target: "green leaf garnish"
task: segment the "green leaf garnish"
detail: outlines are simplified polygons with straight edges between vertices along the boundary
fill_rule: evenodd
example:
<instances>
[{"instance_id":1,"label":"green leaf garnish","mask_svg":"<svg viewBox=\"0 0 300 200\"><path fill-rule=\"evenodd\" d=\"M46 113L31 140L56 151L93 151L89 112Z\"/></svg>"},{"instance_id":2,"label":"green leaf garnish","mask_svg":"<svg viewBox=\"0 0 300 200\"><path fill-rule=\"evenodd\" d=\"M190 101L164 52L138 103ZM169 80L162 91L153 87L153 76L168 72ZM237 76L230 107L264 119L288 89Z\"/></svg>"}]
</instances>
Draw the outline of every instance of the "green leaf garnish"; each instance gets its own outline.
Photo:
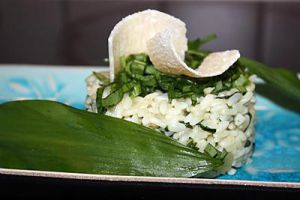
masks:
<instances>
[{"instance_id":1,"label":"green leaf garnish","mask_svg":"<svg viewBox=\"0 0 300 200\"><path fill-rule=\"evenodd\" d=\"M174 140L156 131L134 123L100 114L92 113L80 110L52 101L43 101L34 100L30 101L20 101L5 103L0 105L0 164L2 168L21 169L99 174L123 175L146 176L181 177L201 176L205 173L218 169L224 162L220 159L214 158L182 145Z\"/></svg>"},{"instance_id":2,"label":"green leaf garnish","mask_svg":"<svg viewBox=\"0 0 300 200\"><path fill-rule=\"evenodd\" d=\"M197 50L202 46L205 44L210 42L211 41L216 39L217 38L216 34L212 34L208 35L202 38L198 38L194 40L189 40L188 43L188 50Z\"/></svg>"},{"instance_id":3,"label":"green leaf garnish","mask_svg":"<svg viewBox=\"0 0 300 200\"><path fill-rule=\"evenodd\" d=\"M265 81L265 82L282 91L291 97L300 101L300 81L297 75L297 74L285 69L279 68L272 68L259 62L250 59L248 58L242 57L239 59L239 63L244 66L248 68L251 73L255 74Z\"/></svg>"},{"instance_id":4,"label":"green leaf garnish","mask_svg":"<svg viewBox=\"0 0 300 200\"><path fill-rule=\"evenodd\" d=\"M197 51L200 47L209 42L217 38L215 34L211 34L209 35L204 37L193 40L189 40L188 43L188 50L185 55L185 63L190 67L193 69L194 69L198 68L201 64L206 55L202 54Z\"/></svg>"}]
</instances>

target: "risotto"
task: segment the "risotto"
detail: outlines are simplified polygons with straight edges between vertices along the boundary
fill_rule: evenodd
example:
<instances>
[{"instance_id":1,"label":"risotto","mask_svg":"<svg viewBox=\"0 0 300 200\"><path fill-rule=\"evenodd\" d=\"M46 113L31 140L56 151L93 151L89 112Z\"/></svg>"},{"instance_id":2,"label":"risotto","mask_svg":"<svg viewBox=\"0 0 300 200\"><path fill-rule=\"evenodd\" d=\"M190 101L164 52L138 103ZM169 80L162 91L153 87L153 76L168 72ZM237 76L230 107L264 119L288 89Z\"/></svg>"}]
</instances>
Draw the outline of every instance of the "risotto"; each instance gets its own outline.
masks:
<instances>
[{"instance_id":1,"label":"risotto","mask_svg":"<svg viewBox=\"0 0 300 200\"><path fill-rule=\"evenodd\" d=\"M204 94L198 97L194 106L190 98L181 98L169 100L168 94L158 90L143 96L130 97L130 94L125 94L120 102L116 105L107 109L104 114L119 118L146 126L157 130L185 145L189 146L196 149L201 152L205 152L205 149L211 146L220 151L225 150L233 155L232 167L228 174L235 174L235 168L240 166L245 163L252 153L254 145L255 101L254 91L255 87L254 82L255 77L253 75L248 78L249 82L244 93L241 93L238 89L234 88L214 94L214 87L208 87L204 89ZM88 111L97 112L97 104L96 100L97 94L97 89L101 87L101 82L94 73L86 79L87 89L86 107ZM110 89L106 89L103 94L103 98L108 95Z\"/></svg>"},{"instance_id":2,"label":"risotto","mask_svg":"<svg viewBox=\"0 0 300 200\"><path fill-rule=\"evenodd\" d=\"M153 10L145 10L128 16L121 20L113 29L108 39L109 53L109 77L101 73L95 72L86 79L88 94L86 100L86 107L88 111L95 112L130 121L156 130L182 144L220 160L225 164L222 170L217 170L215 175L226 172L233 175L236 168L245 163L251 155L254 147L255 99L254 92L255 88L254 77L249 73L247 68L239 62L240 52L234 49L216 52L201 51L200 46L215 38L214 34L209 36L192 41L188 41L186 37L186 26L184 22L168 14Z\"/></svg>"}]
</instances>

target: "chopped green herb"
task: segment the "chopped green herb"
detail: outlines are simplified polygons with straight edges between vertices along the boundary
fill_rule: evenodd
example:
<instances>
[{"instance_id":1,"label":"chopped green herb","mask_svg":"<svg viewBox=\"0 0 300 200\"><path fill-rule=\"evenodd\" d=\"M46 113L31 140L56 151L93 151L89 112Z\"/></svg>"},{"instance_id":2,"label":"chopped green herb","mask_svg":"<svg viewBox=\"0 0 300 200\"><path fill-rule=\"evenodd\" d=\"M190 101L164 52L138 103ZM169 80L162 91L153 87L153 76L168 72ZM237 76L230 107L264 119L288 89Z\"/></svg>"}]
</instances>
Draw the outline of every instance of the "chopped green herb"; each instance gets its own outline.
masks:
<instances>
[{"instance_id":1,"label":"chopped green herb","mask_svg":"<svg viewBox=\"0 0 300 200\"><path fill-rule=\"evenodd\" d=\"M204 152L208 154L210 156L214 158L216 155L217 157L218 151L218 150L209 143L208 143L204 150Z\"/></svg>"},{"instance_id":2,"label":"chopped green herb","mask_svg":"<svg viewBox=\"0 0 300 200\"><path fill-rule=\"evenodd\" d=\"M121 72L120 72L118 77L116 77L118 83L119 82L126 83L132 80L130 76L129 78L126 74L127 73Z\"/></svg>"},{"instance_id":3,"label":"chopped green herb","mask_svg":"<svg viewBox=\"0 0 300 200\"><path fill-rule=\"evenodd\" d=\"M249 140L247 140L244 146L245 148L250 146L251 145L251 141Z\"/></svg>"},{"instance_id":4,"label":"chopped green herb","mask_svg":"<svg viewBox=\"0 0 300 200\"><path fill-rule=\"evenodd\" d=\"M222 152L218 152L218 156L217 154L216 158L222 160L227 156L228 153L224 148Z\"/></svg>"},{"instance_id":5,"label":"chopped green herb","mask_svg":"<svg viewBox=\"0 0 300 200\"><path fill-rule=\"evenodd\" d=\"M124 68L126 67L126 56L121 56L120 59L121 67Z\"/></svg>"},{"instance_id":6,"label":"chopped green herb","mask_svg":"<svg viewBox=\"0 0 300 200\"><path fill-rule=\"evenodd\" d=\"M125 93L129 93L132 97L139 96L144 96L157 90L167 93L170 103L172 99L185 98L190 98L194 106L197 102L197 98L205 93L202 91L207 87L216 87L212 93L215 94L226 89L234 87L244 92L246 82L242 80L247 79L249 75L243 67L239 65L232 67L223 74L219 76L208 78L198 79L185 76L168 74L158 71L152 64L149 58L146 54L142 53L143 54L136 54L125 57L124 56L120 58L122 69L116 76L114 81L111 85L111 93L107 98L103 100L102 104L105 108L113 106L120 102ZM189 50L186 55L188 57L193 57L192 59L200 63L205 56L193 50ZM110 99L114 100L110 103L106 102ZM243 79L238 79L242 74Z\"/></svg>"},{"instance_id":7,"label":"chopped green herb","mask_svg":"<svg viewBox=\"0 0 300 200\"><path fill-rule=\"evenodd\" d=\"M247 114L249 117L249 123L247 127L243 130L244 132L248 129L250 125L252 120L252 116L251 113L248 112Z\"/></svg>"},{"instance_id":8,"label":"chopped green herb","mask_svg":"<svg viewBox=\"0 0 300 200\"><path fill-rule=\"evenodd\" d=\"M166 126L164 130L167 132L169 131L168 126Z\"/></svg>"},{"instance_id":9,"label":"chopped green herb","mask_svg":"<svg viewBox=\"0 0 300 200\"><path fill-rule=\"evenodd\" d=\"M93 75L96 76L97 79L101 81L101 85L108 85L110 82L108 77L102 73L100 72L93 72Z\"/></svg>"},{"instance_id":10,"label":"chopped green herb","mask_svg":"<svg viewBox=\"0 0 300 200\"><path fill-rule=\"evenodd\" d=\"M227 99L231 97L232 96L238 92L234 92L233 94L227 95L220 97L215 97L218 99Z\"/></svg>"},{"instance_id":11,"label":"chopped green herb","mask_svg":"<svg viewBox=\"0 0 300 200\"><path fill-rule=\"evenodd\" d=\"M193 126L189 124L191 123L185 123L184 121L180 121L178 122L184 124L187 128L191 128L192 130Z\"/></svg>"},{"instance_id":12,"label":"chopped green herb","mask_svg":"<svg viewBox=\"0 0 300 200\"><path fill-rule=\"evenodd\" d=\"M195 105L197 102L197 97L194 93L191 97L192 105Z\"/></svg>"},{"instance_id":13,"label":"chopped green herb","mask_svg":"<svg viewBox=\"0 0 300 200\"><path fill-rule=\"evenodd\" d=\"M157 82L155 76L151 75L147 75L145 76L137 74L136 73L135 79L136 77L136 80L140 81L143 86L156 86L157 84Z\"/></svg>"},{"instance_id":14,"label":"chopped green herb","mask_svg":"<svg viewBox=\"0 0 300 200\"><path fill-rule=\"evenodd\" d=\"M134 56L135 60L141 61L145 63L147 63L149 60L148 56L146 54L142 53L140 54L135 54Z\"/></svg>"},{"instance_id":15,"label":"chopped green herb","mask_svg":"<svg viewBox=\"0 0 300 200\"><path fill-rule=\"evenodd\" d=\"M211 128L202 124L203 121L201 121L201 122L196 125L198 125L202 128L200 129L204 129L203 130L211 133L215 133L216 131L216 129Z\"/></svg>"},{"instance_id":16,"label":"chopped green herb","mask_svg":"<svg viewBox=\"0 0 300 200\"><path fill-rule=\"evenodd\" d=\"M135 97L141 94L142 90L141 89L141 84L140 83L136 83L133 87L133 89L131 93L131 96L134 97Z\"/></svg>"},{"instance_id":17,"label":"chopped green herb","mask_svg":"<svg viewBox=\"0 0 300 200\"><path fill-rule=\"evenodd\" d=\"M184 85L182 88L183 93L184 92L188 92L192 91L192 85Z\"/></svg>"},{"instance_id":18,"label":"chopped green herb","mask_svg":"<svg viewBox=\"0 0 300 200\"><path fill-rule=\"evenodd\" d=\"M205 148L204 151L207 154L213 158L218 158L216 159L224 160L225 158L228 154L228 152L224 149L221 151L217 150L214 146L209 143L208 143Z\"/></svg>"},{"instance_id":19,"label":"chopped green herb","mask_svg":"<svg viewBox=\"0 0 300 200\"><path fill-rule=\"evenodd\" d=\"M186 146L196 150L200 150L199 149L196 145L198 144L191 138L190 137Z\"/></svg>"},{"instance_id":20,"label":"chopped green herb","mask_svg":"<svg viewBox=\"0 0 300 200\"><path fill-rule=\"evenodd\" d=\"M154 75L158 80L160 76L160 72L156 69L155 69L153 65L148 65L150 66L146 66L145 73L146 74Z\"/></svg>"},{"instance_id":21,"label":"chopped green herb","mask_svg":"<svg viewBox=\"0 0 300 200\"><path fill-rule=\"evenodd\" d=\"M135 85L135 82L133 81L131 82L129 82L123 85L122 85L121 89L123 93L127 93L127 92L131 91L131 88L132 90Z\"/></svg>"},{"instance_id":22,"label":"chopped green herb","mask_svg":"<svg viewBox=\"0 0 300 200\"><path fill-rule=\"evenodd\" d=\"M215 84L215 87L214 92L217 92L222 91L223 87L222 81L221 80L219 81Z\"/></svg>"},{"instance_id":23,"label":"chopped green herb","mask_svg":"<svg viewBox=\"0 0 300 200\"><path fill-rule=\"evenodd\" d=\"M98 113L103 113L104 108L102 104L102 97L104 89L105 88L101 87L97 89L96 96L96 105Z\"/></svg>"},{"instance_id":24,"label":"chopped green herb","mask_svg":"<svg viewBox=\"0 0 300 200\"><path fill-rule=\"evenodd\" d=\"M104 108L105 106L105 108L113 106L117 104L122 100L124 93L123 94L122 88L121 88L117 90L106 97L107 98L102 99L102 104Z\"/></svg>"},{"instance_id":25,"label":"chopped green herb","mask_svg":"<svg viewBox=\"0 0 300 200\"><path fill-rule=\"evenodd\" d=\"M141 74L141 75L143 74L145 69L146 63L143 62L138 60L134 60L131 65L131 69L133 74Z\"/></svg>"}]
</instances>

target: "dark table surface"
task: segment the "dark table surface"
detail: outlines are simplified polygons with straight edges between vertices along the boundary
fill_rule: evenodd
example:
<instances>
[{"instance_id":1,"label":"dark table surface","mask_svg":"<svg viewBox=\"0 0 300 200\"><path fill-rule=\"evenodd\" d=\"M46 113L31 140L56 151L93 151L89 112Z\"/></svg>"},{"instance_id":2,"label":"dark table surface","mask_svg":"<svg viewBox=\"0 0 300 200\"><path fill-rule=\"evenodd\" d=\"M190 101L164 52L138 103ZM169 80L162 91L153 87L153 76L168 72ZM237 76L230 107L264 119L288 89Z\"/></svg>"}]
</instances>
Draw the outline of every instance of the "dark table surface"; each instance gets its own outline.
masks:
<instances>
[{"instance_id":1,"label":"dark table surface","mask_svg":"<svg viewBox=\"0 0 300 200\"><path fill-rule=\"evenodd\" d=\"M139 199L157 199L162 198L189 199L192 197L198 197L199 199L205 196L210 198L252 199L270 197L275 195L280 199L300 199L300 189L275 188L267 187L247 186L239 185L241 186L220 185L188 184L156 183L109 181L68 179L44 177L36 177L13 175L0 175L0 187L1 189L0 196L5 197L9 196L12 197L65 197L80 198L96 196L102 199L122 198Z\"/></svg>"}]
</instances>

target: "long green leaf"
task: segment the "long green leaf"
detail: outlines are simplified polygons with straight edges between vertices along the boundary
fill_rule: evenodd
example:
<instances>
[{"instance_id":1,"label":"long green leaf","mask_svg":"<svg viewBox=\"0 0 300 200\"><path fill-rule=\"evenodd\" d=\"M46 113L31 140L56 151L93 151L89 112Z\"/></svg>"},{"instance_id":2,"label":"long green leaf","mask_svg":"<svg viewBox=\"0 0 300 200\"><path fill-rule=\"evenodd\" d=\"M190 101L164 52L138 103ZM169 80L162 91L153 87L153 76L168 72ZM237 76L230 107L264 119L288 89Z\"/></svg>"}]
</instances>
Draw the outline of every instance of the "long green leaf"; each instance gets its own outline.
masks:
<instances>
[{"instance_id":1,"label":"long green leaf","mask_svg":"<svg viewBox=\"0 0 300 200\"><path fill-rule=\"evenodd\" d=\"M211 42L211 41L216 39L217 38L216 34L211 34L209 35L208 35L202 38L198 38L194 40L189 40L188 43L188 49L191 50L196 50L198 49L205 44Z\"/></svg>"},{"instance_id":2,"label":"long green leaf","mask_svg":"<svg viewBox=\"0 0 300 200\"><path fill-rule=\"evenodd\" d=\"M294 73L285 69L279 68L272 68L265 65L259 62L243 57L242 56L239 60L240 64L241 64L249 69L249 71L255 74L261 78L269 84L275 87L281 91L296 99L300 100L300 81L296 73Z\"/></svg>"},{"instance_id":3,"label":"long green leaf","mask_svg":"<svg viewBox=\"0 0 300 200\"><path fill-rule=\"evenodd\" d=\"M34 101L21 101L5 103L0 105L0 167L7 168L40 170L119 175L134 175L176 177L185 177L200 176L204 173L214 171L224 163L221 160L215 159L184 146L156 131L133 123L103 115L88 112L72 108L57 102L32 100Z\"/></svg>"}]
</instances>

